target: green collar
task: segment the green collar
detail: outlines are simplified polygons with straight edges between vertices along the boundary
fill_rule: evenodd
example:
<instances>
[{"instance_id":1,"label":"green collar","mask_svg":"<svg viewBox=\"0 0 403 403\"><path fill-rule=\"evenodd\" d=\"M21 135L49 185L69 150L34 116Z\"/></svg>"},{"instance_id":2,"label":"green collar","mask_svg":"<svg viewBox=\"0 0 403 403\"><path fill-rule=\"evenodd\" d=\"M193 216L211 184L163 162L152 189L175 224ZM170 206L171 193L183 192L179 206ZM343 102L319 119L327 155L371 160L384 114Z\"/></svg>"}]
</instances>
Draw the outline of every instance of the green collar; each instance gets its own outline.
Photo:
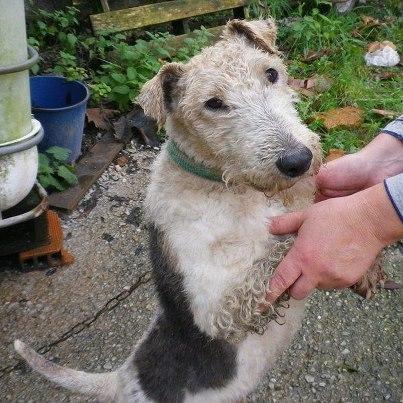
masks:
<instances>
[{"instance_id":1,"label":"green collar","mask_svg":"<svg viewBox=\"0 0 403 403\"><path fill-rule=\"evenodd\" d=\"M215 170L195 161L184 153L173 140L168 140L167 149L169 157L173 161L179 166L186 171L195 175L209 180L218 182L222 182L222 175L219 171Z\"/></svg>"}]
</instances>

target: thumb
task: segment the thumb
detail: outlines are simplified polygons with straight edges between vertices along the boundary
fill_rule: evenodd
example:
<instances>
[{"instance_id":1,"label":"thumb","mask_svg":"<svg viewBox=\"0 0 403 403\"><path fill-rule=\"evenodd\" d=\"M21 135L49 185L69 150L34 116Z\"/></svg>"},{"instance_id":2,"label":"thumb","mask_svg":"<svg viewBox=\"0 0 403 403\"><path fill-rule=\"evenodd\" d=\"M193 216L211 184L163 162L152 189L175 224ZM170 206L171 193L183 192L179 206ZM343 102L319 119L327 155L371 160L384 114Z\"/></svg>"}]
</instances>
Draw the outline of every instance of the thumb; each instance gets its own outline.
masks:
<instances>
[{"instance_id":1,"label":"thumb","mask_svg":"<svg viewBox=\"0 0 403 403\"><path fill-rule=\"evenodd\" d=\"M279 265L276 270L269 282L268 290L266 296L266 301L270 303L274 303L285 291L293 285L295 281L299 278L301 274L301 270L299 266L296 262L296 258L295 253L293 247L290 251Z\"/></svg>"},{"instance_id":2,"label":"thumb","mask_svg":"<svg viewBox=\"0 0 403 403\"><path fill-rule=\"evenodd\" d=\"M296 212L285 214L281 216L275 217L270 220L269 227L269 232L274 235L282 235L287 234L296 233L302 224L305 219L305 214L304 210L299 212Z\"/></svg>"}]
</instances>

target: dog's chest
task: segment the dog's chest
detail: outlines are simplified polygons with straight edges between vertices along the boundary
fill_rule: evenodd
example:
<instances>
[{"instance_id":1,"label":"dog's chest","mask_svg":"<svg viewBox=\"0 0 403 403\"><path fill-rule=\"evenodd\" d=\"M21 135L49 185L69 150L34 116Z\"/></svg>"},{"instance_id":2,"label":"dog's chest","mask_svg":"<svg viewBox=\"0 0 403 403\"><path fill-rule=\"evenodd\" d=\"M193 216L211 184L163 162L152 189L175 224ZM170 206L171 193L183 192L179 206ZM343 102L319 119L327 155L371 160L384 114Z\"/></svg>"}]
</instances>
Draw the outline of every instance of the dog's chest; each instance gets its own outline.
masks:
<instances>
[{"instance_id":1,"label":"dog's chest","mask_svg":"<svg viewBox=\"0 0 403 403\"><path fill-rule=\"evenodd\" d=\"M275 238L268 233L267 224L270 218L285 212L286 208L277 201L269 201L261 192L251 191L241 195L224 195L221 200L217 200L215 208L210 211L204 211L205 221L209 223L209 229L210 239L206 239L206 247L210 252L211 256L224 267L231 267L233 271L238 267L248 267L256 260L263 258L275 241Z\"/></svg>"}]
</instances>

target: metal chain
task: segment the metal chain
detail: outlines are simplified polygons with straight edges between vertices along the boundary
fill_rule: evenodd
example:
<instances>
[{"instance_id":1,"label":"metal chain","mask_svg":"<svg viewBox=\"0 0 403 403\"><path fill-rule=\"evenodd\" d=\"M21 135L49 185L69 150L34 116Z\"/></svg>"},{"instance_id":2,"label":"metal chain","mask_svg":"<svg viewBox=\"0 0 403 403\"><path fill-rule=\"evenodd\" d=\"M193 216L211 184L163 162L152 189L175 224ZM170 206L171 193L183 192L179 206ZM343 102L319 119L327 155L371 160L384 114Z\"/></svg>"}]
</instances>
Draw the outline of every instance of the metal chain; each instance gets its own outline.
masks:
<instances>
[{"instance_id":1,"label":"metal chain","mask_svg":"<svg viewBox=\"0 0 403 403\"><path fill-rule=\"evenodd\" d=\"M147 271L141 275L135 283L131 285L128 289L124 290L106 302L100 310L96 312L96 314L76 324L57 339L40 347L37 351L40 354L44 354L50 351L55 346L80 333L86 329L102 315L113 310L132 294L140 285L148 283L152 279L150 275L151 271ZM21 360L15 364L0 369L0 379L6 375L16 370L23 368Z\"/></svg>"}]
</instances>

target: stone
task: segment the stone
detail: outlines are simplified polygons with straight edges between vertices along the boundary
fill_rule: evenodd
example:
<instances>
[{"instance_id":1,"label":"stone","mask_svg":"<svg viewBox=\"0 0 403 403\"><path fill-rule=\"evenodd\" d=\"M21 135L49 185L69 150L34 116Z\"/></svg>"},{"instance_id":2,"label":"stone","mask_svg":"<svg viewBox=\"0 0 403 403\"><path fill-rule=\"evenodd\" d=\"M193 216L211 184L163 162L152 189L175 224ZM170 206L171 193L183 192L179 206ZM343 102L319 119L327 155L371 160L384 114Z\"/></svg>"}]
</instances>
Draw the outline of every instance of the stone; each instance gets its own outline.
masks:
<instances>
[{"instance_id":1,"label":"stone","mask_svg":"<svg viewBox=\"0 0 403 403\"><path fill-rule=\"evenodd\" d=\"M305 378L306 382L311 383L313 383L315 379L314 378L312 375L305 375Z\"/></svg>"}]
</instances>

